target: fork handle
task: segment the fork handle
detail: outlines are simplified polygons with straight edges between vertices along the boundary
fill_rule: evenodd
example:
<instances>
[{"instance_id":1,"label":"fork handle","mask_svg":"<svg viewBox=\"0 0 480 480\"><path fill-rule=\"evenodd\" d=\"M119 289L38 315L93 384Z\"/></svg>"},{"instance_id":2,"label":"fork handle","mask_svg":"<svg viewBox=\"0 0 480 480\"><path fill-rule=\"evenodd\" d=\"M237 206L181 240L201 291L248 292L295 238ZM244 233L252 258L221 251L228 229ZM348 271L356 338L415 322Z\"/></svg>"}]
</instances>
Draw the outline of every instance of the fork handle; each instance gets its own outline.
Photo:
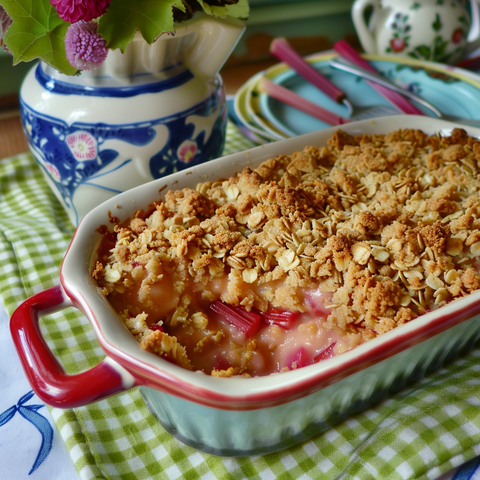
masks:
<instances>
[{"instance_id":1,"label":"fork handle","mask_svg":"<svg viewBox=\"0 0 480 480\"><path fill-rule=\"evenodd\" d=\"M373 72L368 71L357 65L349 63L344 63L350 61L341 59L342 61L331 60L329 63L332 67L360 77L373 82L409 98L433 112L433 114L440 118L442 115L440 111L430 103L406 89L400 87L385 77Z\"/></svg>"},{"instance_id":2,"label":"fork handle","mask_svg":"<svg viewBox=\"0 0 480 480\"><path fill-rule=\"evenodd\" d=\"M423 112L410 102L402 95L386 87L374 82L367 80L368 84L403 113L407 114L424 115L426 114ZM366 70L378 74L377 70L352 47L344 40L339 40L334 45L334 49L343 57Z\"/></svg>"},{"instance_id":3,"label":"fork handle","mask_svg":"<svg viewBox=\"0 0 480 480\"><path fill-rule=\"evenodd\" d=\"M325 109L290 90L264 77L259 80L258 89L260 92L264 93L277 100L304 112L330 125L342 125L351 121L347 118L342 117L330 111Z\"/></svg>"},{"instance_id":4,"label":"fork handle","mask_svg":"<svg viewBox=\"0 0 480 480\"><path fill-rule=\"evenodd\" d=\"M280 60L284 62L303 78L338 103L342 103L346 98L346 94L313 67L293 49L286 39L282 38L275 38L270 45L270 52Z\"/></svg>"}]
</instances>

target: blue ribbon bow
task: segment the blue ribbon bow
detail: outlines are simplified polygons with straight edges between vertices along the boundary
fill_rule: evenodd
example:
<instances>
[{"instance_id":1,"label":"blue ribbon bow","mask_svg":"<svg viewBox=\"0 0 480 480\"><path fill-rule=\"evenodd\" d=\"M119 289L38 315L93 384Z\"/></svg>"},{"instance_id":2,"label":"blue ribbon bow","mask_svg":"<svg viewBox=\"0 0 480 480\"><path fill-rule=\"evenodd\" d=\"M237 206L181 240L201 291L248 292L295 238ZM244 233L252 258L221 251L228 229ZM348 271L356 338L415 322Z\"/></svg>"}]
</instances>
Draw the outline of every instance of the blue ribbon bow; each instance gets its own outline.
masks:
<instances>
[{"instance_id":1,"label":"blue ribbon bow","mask_svg":"<svg viewBox=\"0 0 480 480\"><path fill-rule=\"evenodd\" d=\"M38 453L34 463L29 473L29 475L35 471L45 459L52 449L54 432L52 427L46 418L36 411L45 406L43 405L23 405L34 396L34 392L30 391L19 399L18 403L0 414L0 427L10 421L17 412L36 427L42 436L42 442Z\"/></svg>"}]
</instances>

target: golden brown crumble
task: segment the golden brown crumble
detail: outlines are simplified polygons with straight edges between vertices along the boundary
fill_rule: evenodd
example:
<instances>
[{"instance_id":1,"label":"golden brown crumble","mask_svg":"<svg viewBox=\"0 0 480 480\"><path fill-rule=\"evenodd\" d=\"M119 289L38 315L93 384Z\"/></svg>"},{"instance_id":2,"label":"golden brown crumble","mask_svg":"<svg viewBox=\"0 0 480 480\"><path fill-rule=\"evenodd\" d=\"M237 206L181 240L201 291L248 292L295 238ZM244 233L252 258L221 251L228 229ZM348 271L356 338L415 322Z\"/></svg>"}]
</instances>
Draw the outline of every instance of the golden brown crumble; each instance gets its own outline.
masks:
<instances>
[{"instance_id":1,"label":"golden brown crumble","mask_svg":"<svg viewBox=\"0 0 480 480\"><path fill-rule=\"evenodd\" d=\"M172 304L168 313L158 324L183 324L197 330L207 330L208 318L204 313L194 310L185 286L189 281L206 287L214 279L229 277L220 299L226 303L265 311L275 306L301 312L306 309L300 290L314 287L333 294L326 326L359 342L375 337L428 311L480 288L480 142L456 128L450 136L428 135L419 130L404 129L381 135L351 136L339 129L324 147L309 146L302 151L268 160L255 169L246 168L231 178L198 184L196 189L168 191L164 201L157 201L151 214L137 215L127 224L115 226L115 244L107 261L98 260L92 274L107 297L123 294L133 282L141 283L139 299L147 308L152 306L151 289L167 275L172 281L161 285L171 290ZM185 349L166 333L149 328L143 311L124 313L123 320L145 349L174 360L187 368L191 368ZM242 373L257 345L248 344L241 349L242 369L213 370L212 375L229 376ZM195 346L200 352L206 343L220 341L222 333L209 331ZM260 292L253 285L278 285ZM201 294L206 301L213 298L207 287Z\"/></svg>"}]
</instances>

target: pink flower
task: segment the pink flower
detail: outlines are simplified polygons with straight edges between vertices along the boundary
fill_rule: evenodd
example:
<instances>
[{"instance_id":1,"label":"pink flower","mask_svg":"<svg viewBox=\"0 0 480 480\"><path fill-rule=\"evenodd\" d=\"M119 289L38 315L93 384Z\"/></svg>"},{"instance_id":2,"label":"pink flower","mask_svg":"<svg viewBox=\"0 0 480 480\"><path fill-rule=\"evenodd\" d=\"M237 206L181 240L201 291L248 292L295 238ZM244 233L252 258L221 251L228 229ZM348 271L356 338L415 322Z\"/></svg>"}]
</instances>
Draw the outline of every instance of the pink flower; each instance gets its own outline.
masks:
<instances>
[{"instance_id":1,"label":"pink flower","mask_svg":"<svg viewBox=\"0 0 480 480\"><path fill-rule=\"evenodd\" d=\"M88 22L80 21L69 26L65 36L65 45L67 58L71 65L81 70L89 70L97 68L102 64L106 57L108 52L106 48L106 43L97 32L98 24L94 22Z\"/></svg>"},{"instance_id":2,"label":"pink flower","mask_svg":"<svg viewBox=\"0 0 480 480\"><path fill-rule=\"evenodd\" d=\"M4 46L3 47L6 51L10 53L10 51L5 44L3 40L8 29L12 23L12 20L5 10L3 6L0 5L0 46Z\"/></svg>"},{"instance_id":3,"label":"pink flower","mask_svg":"<svg viewBox=\"0 0 480 480\"><path fill-rule=\"evenodd\" d=\"M189 140L185 140L179 147L177 151L177 155L180 161L184 163L189 163L193 161L196 155L198 150L196 142L194 142Z\"/></svg>"},{"instance_id":4,"label":"pink flower","mask_svg":"<svg viewBox=\"0 0 480 480\"><path fill-rule=\"evenodd\" d=\"M81 161L94 160L97 156L97 141L89 132L80 130L68 135L65 140L71 152L77 161Z\"/></svg>"},{"instance_id":5,"label":"pink flower","mask_svg":"<svg viewBox=\"0 0 480 480\"><path fill-rule=\"evenodd\" d=\"M458 28L452 34L452 41L454 44L458 44L459 43L463 40L464 36L464 33L462 29Z\"/></svg>"},{"instance_id":6,"label":"pink flower","mask_svg":"<svg viewBox=\"0 0 480 480\"><path fill-rule=\"evenodd\" d=\"M73 23L83 20L87 22L102 15L110 5L111 0L50 0L51 4L56 10L61 19Z\"/></svg>"},{"instance_id":7,"label":"pink flower","mask_svg":"<svg viewBox=\"0 0 480 480\"><path fill-rule=\"evenodd\" d=\"M48 171L50 175L56 182L60 182L61 180L61 176L57 168L53 164L46 162L45 163L45 167L47 171Z\"/></svg>"}]
</instances>

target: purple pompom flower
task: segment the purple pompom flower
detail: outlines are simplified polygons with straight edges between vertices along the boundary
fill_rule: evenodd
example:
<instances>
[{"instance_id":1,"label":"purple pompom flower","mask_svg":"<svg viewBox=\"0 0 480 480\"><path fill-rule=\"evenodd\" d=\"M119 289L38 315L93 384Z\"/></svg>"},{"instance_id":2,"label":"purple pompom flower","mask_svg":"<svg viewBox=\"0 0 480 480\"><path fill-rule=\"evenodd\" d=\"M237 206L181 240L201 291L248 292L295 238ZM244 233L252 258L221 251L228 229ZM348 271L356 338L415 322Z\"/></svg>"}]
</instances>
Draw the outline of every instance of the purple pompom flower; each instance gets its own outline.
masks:
<instances>
[{"instance_id":1,"label":"purple pompom flower","mask_svg":"<svg viewBox=\"0 0 480 480\"><path fill-rule=\"evenodd\" d=\"M65 36L65 45L67 58L71 65L81 70L89 70L98 68L106 58L108 52L105 41L97 32L98 24L94 22L88 22L80 21L69 26Z\"/></svg>"},{"instance_id":2,"label":"purple pompom flower","mask_svg":"<svg viewBox=\"0 0 480 480\"><path fill-rule=\"evenodd\" d=\"M87 21L87 22L102 15L110 5L111 0L50 0L50 2L57 12L60 18L73 24L81 20Z\"/></svg>"}]
</instances>

